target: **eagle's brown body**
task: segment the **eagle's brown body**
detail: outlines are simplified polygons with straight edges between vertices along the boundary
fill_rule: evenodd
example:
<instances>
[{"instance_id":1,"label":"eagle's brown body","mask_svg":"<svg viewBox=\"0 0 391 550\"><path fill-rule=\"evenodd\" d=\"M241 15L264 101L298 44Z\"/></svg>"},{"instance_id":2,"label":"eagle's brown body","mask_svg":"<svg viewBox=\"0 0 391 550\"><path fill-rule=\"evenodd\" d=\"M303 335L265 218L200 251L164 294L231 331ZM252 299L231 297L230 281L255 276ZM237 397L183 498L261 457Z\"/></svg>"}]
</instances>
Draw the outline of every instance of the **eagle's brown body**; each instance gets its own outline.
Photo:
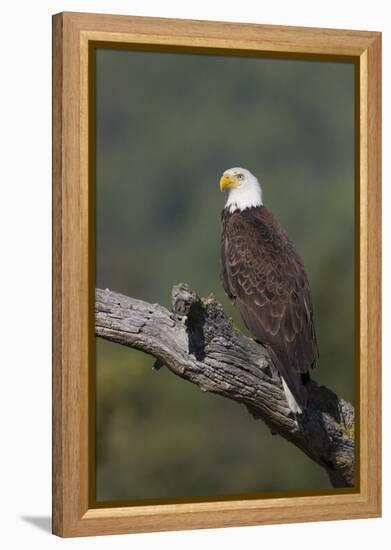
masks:
<instances>
[{"instance_id":1,"label":"eagle's brown body","mask_svg":"<svg viewBox=\"0 0 391 550\"><path fill-rule=\"evenodd\" d=\"M304 409L307 403L306 392L303 382L303 378L315 364L318 358L318 349L313 318L313 308L309 285L302 261L284 230L271 213L263 205L231 212L226 207L222 213L222 232L221 249L223 286L227 294L237 307L246 326L256 340L266 345L279 372L300 408Z\"/></svg>"}]
</instances>

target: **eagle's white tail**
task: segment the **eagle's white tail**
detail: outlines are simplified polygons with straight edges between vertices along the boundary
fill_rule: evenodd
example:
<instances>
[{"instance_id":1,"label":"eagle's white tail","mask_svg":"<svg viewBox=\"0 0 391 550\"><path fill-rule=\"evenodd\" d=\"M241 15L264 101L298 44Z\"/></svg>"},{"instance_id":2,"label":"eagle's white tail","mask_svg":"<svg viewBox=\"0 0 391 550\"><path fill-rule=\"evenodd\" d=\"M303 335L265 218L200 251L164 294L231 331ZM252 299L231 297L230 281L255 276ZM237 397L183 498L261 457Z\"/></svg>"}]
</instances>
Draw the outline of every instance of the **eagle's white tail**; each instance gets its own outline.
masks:
<instances>
[{"instance_id":1,"label":"eagle's white tail","mask_svg":"<svg viewBox=\"0 0 391 550\"><path fill-rule=\"evenodd\" d=\"M288 404L289 407L292 413L297 414L302 414L303 411L297 402L290 390L283 377L281 376L282 383L285 394Z\"/></svg>"}]
</instances>

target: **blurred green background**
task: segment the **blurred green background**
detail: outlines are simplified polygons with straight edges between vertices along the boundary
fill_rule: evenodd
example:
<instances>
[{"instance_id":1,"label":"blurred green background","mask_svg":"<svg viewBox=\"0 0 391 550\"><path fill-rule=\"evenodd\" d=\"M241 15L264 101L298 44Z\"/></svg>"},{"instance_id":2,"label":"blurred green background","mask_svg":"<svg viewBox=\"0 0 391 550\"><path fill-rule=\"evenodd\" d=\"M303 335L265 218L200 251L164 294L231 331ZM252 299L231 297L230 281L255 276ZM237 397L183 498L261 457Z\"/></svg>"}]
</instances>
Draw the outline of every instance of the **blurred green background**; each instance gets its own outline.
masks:
<instances>
[{"instance_id":1,"label":"blurred green background","mask_svg":"<svg viewBox=\"0 0 391 550\"><path fill-rule=\"evenodd\" d=\"M96 67L96 286L169 306L172 285L187 281L200 295L215 294L239 326L243 326L223 292L219 277L220 212L225 202L217 183L222 172L231 166L248 167L260 180L265 204L285 226L303 258L312 288L320 353L320 366L313 376L351 402L354 395L354 66L344 63L145 52L98 49ZM271 435L261 421L255 421L244 407L220 397L200 392L196 386L176 378L166 368L152 372L153 357L98 339L96 345L96 501L219 495L280 490L321 489L330 485L322 469L281 437Z\"/></svg>"}]
</instances>

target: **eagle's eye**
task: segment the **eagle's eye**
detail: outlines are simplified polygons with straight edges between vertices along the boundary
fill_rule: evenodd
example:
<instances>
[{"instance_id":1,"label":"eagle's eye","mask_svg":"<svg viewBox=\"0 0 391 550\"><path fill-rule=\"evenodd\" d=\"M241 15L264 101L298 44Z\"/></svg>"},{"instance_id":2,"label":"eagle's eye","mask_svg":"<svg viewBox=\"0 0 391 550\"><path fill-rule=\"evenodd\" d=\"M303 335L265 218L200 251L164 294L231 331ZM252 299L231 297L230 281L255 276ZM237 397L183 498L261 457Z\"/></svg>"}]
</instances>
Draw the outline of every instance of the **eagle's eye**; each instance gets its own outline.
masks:
<instances>
[{"instance_id":1,"label":"eagle's eye","mask_svg":"<svg viewBox=\"0 0 391 550\"><path fill-rule=\"evenodd\" d=\"M237 178L240 180L243 180L244 179L244 175L240 173L241 174L237 174Z\"/></svg>"}]
</instances>

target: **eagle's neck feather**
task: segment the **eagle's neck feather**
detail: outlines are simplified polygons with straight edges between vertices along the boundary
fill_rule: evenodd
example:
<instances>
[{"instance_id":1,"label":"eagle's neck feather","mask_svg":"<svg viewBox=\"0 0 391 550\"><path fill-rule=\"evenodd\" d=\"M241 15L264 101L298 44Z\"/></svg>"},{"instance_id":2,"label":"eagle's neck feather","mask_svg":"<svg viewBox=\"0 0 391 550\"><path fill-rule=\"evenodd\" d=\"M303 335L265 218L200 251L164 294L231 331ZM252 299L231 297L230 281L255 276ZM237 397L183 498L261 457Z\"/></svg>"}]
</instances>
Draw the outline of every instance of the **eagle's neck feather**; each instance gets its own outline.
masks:
<instances>
[{"instance_id":1,"label":"eagle's neck feather","mask_svg":"<svg viewBox=\"0 0 391 550\"><path fill-rule=\"evenodd\" d=\"M247 187L243 187L231 189L228 198L225 208L231 213L235 212L236 210L243 211L249 208L257 207L263 205L262 198L262 194L261 189L258 183L256 185L252 185Z\"/></svg>"}]
</instances>

